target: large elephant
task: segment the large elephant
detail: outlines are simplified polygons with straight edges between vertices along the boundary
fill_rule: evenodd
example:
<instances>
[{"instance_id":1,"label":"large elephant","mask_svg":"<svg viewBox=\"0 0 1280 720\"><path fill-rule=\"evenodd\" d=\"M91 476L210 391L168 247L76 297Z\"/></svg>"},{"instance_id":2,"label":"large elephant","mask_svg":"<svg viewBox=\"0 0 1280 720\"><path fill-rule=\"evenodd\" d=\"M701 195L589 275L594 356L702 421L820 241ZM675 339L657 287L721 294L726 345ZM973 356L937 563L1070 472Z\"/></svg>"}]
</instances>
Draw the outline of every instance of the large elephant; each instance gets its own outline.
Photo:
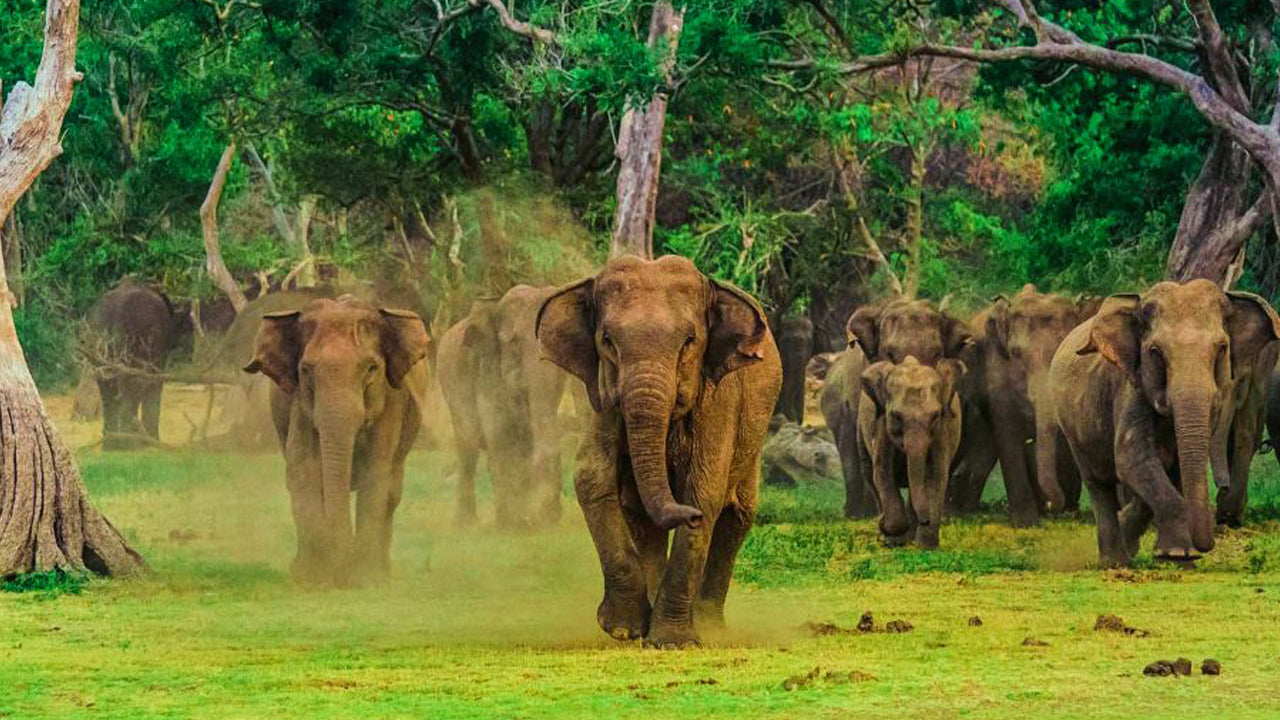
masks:
<instances>
[{"instance_id":1,"label":"large elephant","mask_svg":"<svg viewBox=\"0 0 1280 720\"><path fill-rule=\"evenodd\" d=\"M1216 519L1219 524L1235 527L1241 526L1248 499L1249 474L1254 456L1261 445L1268 410L1267 405L1273 386L1273 376L1280 353L1280 340L1265 345L1257 354L1250 357L1233 358L1231 390L1214 438L1214 456L1211 461L1217 489L1216 506ZM1234 293L1245 297L1246 293Z\"/></svg>"},{"instance_id":2,"label":"large elephant","mask_svg":"<svg viewBox=\"0 0 1280 720\"><path fill-rule=\"evenodd\" d=\"M420 316L408 311L381 308L345 295L335 300L317 299L301 310L265 314L256 337L254 356L243 370L266 375L276 384L271 393L272 415L285 459L287 481L297 532L297 552L291 570L301 584L343 585L384 578L389 571L393 514L401 498L405 459L420 429L422 404L426 388L428 335ZM350 495L357 493L353 533Z\"/></svg>"},{"instance_id":3,"label":"large elephant","mask_svg":"<svg viewBox=\"0 0 1280 720\"><path fill-rule=\"evenodd\" d=\"M88 356L101 397L104 449L117 449L136 446L139 434L158 441L163 375L166 357L192 330L189 315L176 309L164 294L127 276L114 288L103 295L92 308L87 332L84 339L84 353Z\"/></svg>"},{"instance_id":4,"label":"large elephant","mask_svg":"<svg viewBox=\"0 0 1280 720\"><path fill-rule=\"evenodd\" d=\"M775 412L798 424L804 424L806 400L806 367L813 354L814 325L807 317L799 316L783 317L771 324L782 361L783 375L783 384Z\"/></svg>"},{"instance_id":5,"label":"large elephant","mask_svg":"<svg viewBox=\"0 0 1280 720\"><path fill-rule=\"evenodd\" d=\"M1100 299L1087 297L1076 299L1038 292L1033 285L1027 285L1014 298L999 297L970 322L975 334L975 346L966 358L972 366L965 382L965 458L955 472L952 508L965 513L976 509L995 461L999 460L1013 526L1024 527L1037 523L1041 510L1079 508L1080 480L1052 410L1049 391L1049 365L1059 344L1073 328L1096 312Z\"/></svg>"},{"instance_id":6,"label":"large elephant","mask_svg":"<svg viewBox=\"0 0 1280 720\"><path fill-rule=\"evenodd\" d=\"M862 374L870 363L886 360L897 363L912 355L921 363L933 367L941 358L959 359L972 343L972 334L965 324L925 300L892 298L859 308L849 318L847 328L850 345L830 367L820 398L820 406L828 426L833 432L842 460L846 489L845 515L850 518L874 516L877 509L869 478L864 477L858 459L858 429L859 405L862 394Z\"/></svg>"},{"instance_id":7,"label":"large elephant","mask_svg":"<svg viewBox=\"0 0 1280 720\"><path fill-rule=\"evenodd\" d=\"M706 278L689 260L671 255L650 262L629 256L611 260L598 275L563 288L543 304L535 329L547 357L584 382L595 415L578 451L574 486L602 565L605 589L596 617L603 630L618 639L645 637L648 644L674 648L698 643L701 623L720 623L736 555L755 517L762 447L781 383L781 361L763 313L756 301L737 288ZM668 531L675 532L668 555Z\"/></svg>"},{"instance_id":8,"label":"large elephant","mask_svg":"<svg viewBox=\"0 0 1280 720\"><path fill-rule=\"evenodd\" d=\"M1230 391L1233 368L1249 366L1260 352L1280 336L1280 321L1271 307L1255 295L1224 292L1208 280L1195 280L1182 284L1162 281L1141 295L1112 296L1105 301L1096 315L1073 330L1058 348L1051 365L1050 390L1057 417L1092 500L1097 526L1100 561L1107 566L1128 565L1143 531L1154 521L1157 532L1156 555L1160 559L1189 560L1214 548L1213 521L1207 486L1212 435ZM1117 492L1120 484L1134 496L1121 514Z\"/></svg>"},{"instance_id":9,"label":"large elephant","mask_svg":"<svg viewBox=\"0 0 1280 720\"><path fill-rule=\"evenodd\" d=\"M951 464L960 442L962 418L958 388L965 371L964 363L943 357L931 369L909 356L899 365L884 360L873 364L862 375L863 398L859 408L859 454L863 475L871 477L881 511L879 528L887 543L900 544L914 531L918 545L927 549L937 549ZM907 487L909 504L904 506L900 490Z\"/></svg>"},{"instance_id":10,"label":"large elephant","mask_svg":"<svg viewBox=\"0 0 1280 720\"><path fill-rule=\"evenodd\" d=\"M467 316L441 336L437 358L438 378L452 418L458 463L456 520L463 525L476 521L475 473L480 451L486 451L494 492L495 519L498 527L515 528L550 524L559 519L562 476L560 450L563 429L558 416L566 385L566 375L542 357L534 333L535 318L543 302L555 292L556 288L523 286L512 287L500 300L482 299L475 302Z\"/></svg>"}]
</instances>

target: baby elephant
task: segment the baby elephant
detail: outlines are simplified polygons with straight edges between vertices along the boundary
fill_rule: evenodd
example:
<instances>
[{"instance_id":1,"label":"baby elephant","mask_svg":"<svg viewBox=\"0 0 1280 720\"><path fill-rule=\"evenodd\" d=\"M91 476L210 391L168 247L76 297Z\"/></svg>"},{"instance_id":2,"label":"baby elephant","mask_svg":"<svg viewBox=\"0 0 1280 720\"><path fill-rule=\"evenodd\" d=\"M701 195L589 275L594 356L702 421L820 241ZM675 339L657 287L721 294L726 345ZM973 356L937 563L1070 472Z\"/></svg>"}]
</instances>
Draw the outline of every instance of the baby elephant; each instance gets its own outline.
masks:
<instances>
[{"instance_id":1,"label":"baby elephant","mask_svg":"<svg viewBox=\"0 0 1280 720\"><path fill-rule=\"evenodd\" d=\"M960 441L961 427L961 404L956 390L966 368L960 360L940 359L935 367L924 366L913 356L907 356L901 364L883 361L872 364L862 375L862 390L865 397L859 407L859 453L864 477L871 477L881 511L879 526L887 544L902 544L913 529L920 547L937 549L950 466ZM900 487L907 487L910 503L904 507Z\"/></svg>"},{"instance_id":2,"label":"baby elephant","mask_svg":"<svg viewBox=\"0 0 1280 720\"><path fill-rule=\"evenodd\" d=\"M382 578L388 573L392 518L401 496L405 459L419 431L426 380L427 331L419 316L409 311L382 309L346 295L336 300L315 300L299 311L265 314L257 334L254 357L244 370L263 373L275 383L271 396L272 417L285 456L287 481L297 532L298 548L291 572L300 583L327 585ZM352 527L351 493L357 492L354 532Z\"/></svg>"}]
</instances>

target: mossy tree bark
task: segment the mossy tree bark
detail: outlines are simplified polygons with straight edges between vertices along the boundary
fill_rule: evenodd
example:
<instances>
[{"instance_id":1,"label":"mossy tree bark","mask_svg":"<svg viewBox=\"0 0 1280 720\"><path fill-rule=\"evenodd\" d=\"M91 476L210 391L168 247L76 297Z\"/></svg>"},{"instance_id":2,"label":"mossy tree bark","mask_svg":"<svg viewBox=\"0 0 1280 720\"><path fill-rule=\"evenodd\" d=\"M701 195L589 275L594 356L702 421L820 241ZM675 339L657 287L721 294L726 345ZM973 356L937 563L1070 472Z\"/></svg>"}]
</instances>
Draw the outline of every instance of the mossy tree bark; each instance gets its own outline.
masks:
<instances>
[{"instance_id":1,"label":"mossy tree bark","mask_svg":"<svg viewBox=\"0 0 1280 720\"><path fill-rule=\"evenodd\" d=\"M0 577L47 570L90 571L106 575L127 575L145 568L144 562L112 525L91 503L73 458L50 421L19 344L13 318L13 296L9 290L0 253ZM10 92L0 116L0 226L38 175L61 153L59 133L72 96L74 85L82 76L74 68L79 12L79 0L48 0L44 49L34 87L18 82Z\"/></svg>"}]
</instances>

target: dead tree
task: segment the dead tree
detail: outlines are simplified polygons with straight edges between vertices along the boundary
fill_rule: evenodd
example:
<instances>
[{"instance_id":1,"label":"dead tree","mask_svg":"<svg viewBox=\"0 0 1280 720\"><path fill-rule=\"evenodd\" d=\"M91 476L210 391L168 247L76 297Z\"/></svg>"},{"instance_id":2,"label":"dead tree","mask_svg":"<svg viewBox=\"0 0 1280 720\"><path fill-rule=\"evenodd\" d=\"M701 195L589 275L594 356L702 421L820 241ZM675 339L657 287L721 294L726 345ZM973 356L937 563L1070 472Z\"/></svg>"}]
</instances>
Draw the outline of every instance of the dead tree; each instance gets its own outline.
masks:
<instances>
[{"instance_id":1,"label":"dead tree","mask_svg":"<svg viewBox=\"0 0 1280 720\"><path fill-rule=\"evenodd\" d=\"M127 575L144 569L145 563L110 522L91 505L73 457L49 419L29 370L14 325L12 300L2 262L0 264L0 469L0 576L55 570L74 572L87 570L106 575ZM74 68L80 5L78 0L48 0L43 53L33 86L18 82L9 94L0 113L0 226L39 174L62 152L59 134L77 81L83 78Z\"/></svg>"},{"instance_id":2,"label":"dead tree","mask_svg":"<svg viewBox=\"0 0 1280 720\"><path fill-rule=\"evenodd\" d=\"M248 303L246 296L226 266L221 253L217 216L217 210L236 151L236 143L233 141L228 144L221 157L214 174L208 191L199 211L206 254L206 268L215 284L229 299L238 315Z\"/></svg>"}]
</instances>

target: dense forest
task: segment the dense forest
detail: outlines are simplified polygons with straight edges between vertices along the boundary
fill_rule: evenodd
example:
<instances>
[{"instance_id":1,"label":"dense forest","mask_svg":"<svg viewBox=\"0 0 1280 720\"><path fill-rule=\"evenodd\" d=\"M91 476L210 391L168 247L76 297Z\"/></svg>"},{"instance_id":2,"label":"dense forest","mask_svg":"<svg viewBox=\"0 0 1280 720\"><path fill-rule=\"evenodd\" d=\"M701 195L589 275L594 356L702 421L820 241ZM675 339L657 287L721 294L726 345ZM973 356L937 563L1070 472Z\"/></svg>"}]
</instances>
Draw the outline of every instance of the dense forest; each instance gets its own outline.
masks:
<instances>
[{"instance_id":1,"label":"dense forest","mask_svg":"<svg viewBox=\"0 0 1280 720\"><path fill-rule=\"evenodd\" d=\"M809 313L825 345L843 342L843 322L853 304L898 288L968 309L1032 281L1043 289L1095 293L1137 288L1163 276L1210 276L1274 296L1280 277L1262 150L1247 146L1250 128L1265 128L1275 97L1274 7L1255 2L1189 3L1148 0L1042 2L1029 19L1020 3L809 0L712 0L680 6L619 0L588 2L457 0L87 0L82 8L78 85L64 127L63 154L23 198L2 232L19 334L38 382L55 387L75 378L77 322L94 299L128 273L162 285L172 297L235 305L267 288L331 277L416 286L433 313L457 312L458 301L525 281L565 281L629 242L651 243L655 252L687 255L705 271L754 291L772 313ZM41 54L45 2L12 0L0 8L0 76L7 84L32 76ZM1213 88L1232 113L1205 102L1189 78Z\"/></svg>"}]
</instances>

